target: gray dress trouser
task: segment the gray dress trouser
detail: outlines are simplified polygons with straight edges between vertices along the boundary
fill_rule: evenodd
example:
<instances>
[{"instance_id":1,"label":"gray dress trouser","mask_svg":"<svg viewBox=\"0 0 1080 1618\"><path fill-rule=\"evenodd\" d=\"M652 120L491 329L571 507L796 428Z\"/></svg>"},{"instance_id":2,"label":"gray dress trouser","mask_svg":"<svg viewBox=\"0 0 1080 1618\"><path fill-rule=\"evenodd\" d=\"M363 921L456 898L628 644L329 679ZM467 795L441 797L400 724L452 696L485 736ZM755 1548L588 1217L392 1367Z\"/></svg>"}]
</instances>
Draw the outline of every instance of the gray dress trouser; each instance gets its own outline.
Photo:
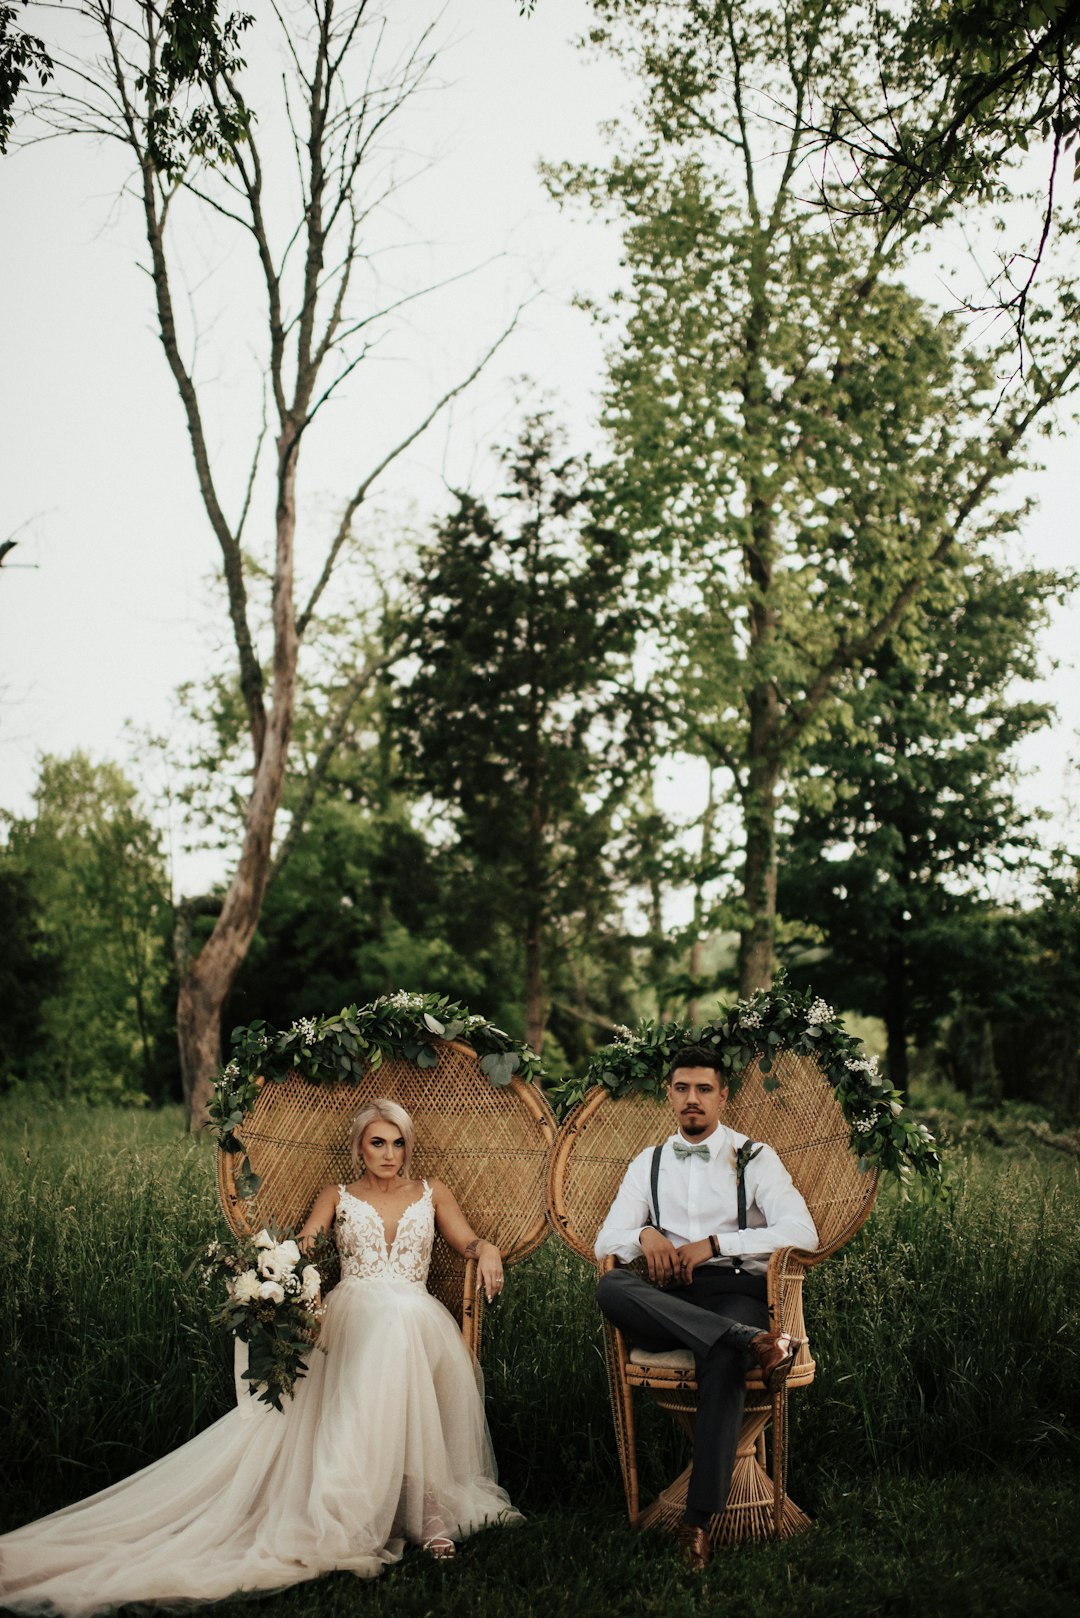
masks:
<instances>
[{"instance_id":1,"label":"gray dress trouser","mask_svg":"<svg viewBox=\"0 0 1080 1618\"><path fill-rule=\"evenodd\" d=\"M654 1350L684 1347L694 1353L698 1388L698 1409L694 1428L693 1461L686 1509L711 1515L725 1510L745 1399L746 1344L770 1324L765 1299L734 1289L731 1271L719 1272L701 1266L694 1272L689 1286L657 1287L631 1269L620 1267L602 1274L597 1285L597 1299L603 1314L625 1333L635 1347ZM742 1277L742 1284L764 1291L763 1278Z\"/></svg>"}]
</instances>

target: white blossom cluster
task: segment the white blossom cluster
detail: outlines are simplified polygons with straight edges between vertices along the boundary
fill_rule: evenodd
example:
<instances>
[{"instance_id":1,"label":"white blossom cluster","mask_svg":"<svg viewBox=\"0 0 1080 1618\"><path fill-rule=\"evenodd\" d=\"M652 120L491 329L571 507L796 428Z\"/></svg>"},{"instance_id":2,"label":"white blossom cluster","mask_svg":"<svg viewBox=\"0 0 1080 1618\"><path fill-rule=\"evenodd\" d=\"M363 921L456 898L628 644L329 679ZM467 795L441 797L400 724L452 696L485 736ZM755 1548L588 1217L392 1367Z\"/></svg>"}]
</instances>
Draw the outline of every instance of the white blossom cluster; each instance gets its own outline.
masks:
<instances>
[{"instance_id":1,"label":"white blossom cluster","mask_svg":"<svg viewBox=\"0 0 1080 1618\"><path fill-rule=\"evenodd\" d=\"M829 1022L834 1016L834 1010L822 998L818 997L813 1002L807 1014L807 1026L817 1026Z\"/></svg>"},{"instance_id":2,"label":"white blossom cluster","mask_svg":"<svg viewBox=\"0 0 1080 1618\"><path fill-rule=\"evenodd\" d=\"M856 1131L861 1134L866 1135L872 1133L874 1128L874 1118L856 1120L854 1127Z\"/></svg>"},{"instance_id":3,"label":"white blossom cluster","mask_svg":"<svg viewBox=\"0 0 1080 1618\"><path fill-rule=\"evenodd\" d=\"M223 1074L224 1079L231 1081L237 1081L240 1077L240 1069L239 1064L234 1058L224 1067Z\"/></svg>"},{"instance_id":4,"label":"white blossom cluster","mask_svg":"<svg viewBox=\"0 0 1080 1618\"><path fill-rule=\"evenodd\" d=\"M301 1018L293 1022L290 1032L299 1032L305 1044L310 1046L314 1043L316 1035L316 1025L314 1019L306 1018Z\"/></svg>"},{"instance_id":5,"label":"white blossom cluster","mask_svg":"<svg viewBox=\"0 0 1080 1618\"><path fill-rule=\"evenodd\" d=\"M385 1004L398 1009L416 1010L423 1008L423 996L418 993L400 990L391 995L379 997L378 1004Z\"/></svg>"},{"instance_id":6,"label":"white blossom cluster","mask_svg":"<svg viewBox=\"0 0 1080 1618\"><path fill-rule=\"evenodd\" d=\"M614 1038L616 1042L625 1043L630 1043L634 1037L631 1029L625 1025L615 1025L613 1032Z\"/></svg>"},{"instance_id":7,"label":"white blossom cluster","mask_svg":"<svg viewBox=\"0 0 1080 1618\"><path fill-rule=\"evenodd\" d=\"M264 1228L254 1239L255 1246L260 1249L257 1266L242 1273L229 1286L230 1294L235 1302L270 1301L277 1304L284 1303L288 1295L306 1307L311 1307L317 1299L321 1282L320 1271L310 1263L297 1275L296 1271L301 1259L300 1250L296 1242L289 1240L277 1243Z\"/></svg>"},{"instance_id":8,"label":"white blossom cluster","mask_svg":"<svg viewBox=\"0 0 1080 1618\"><path fill-rule=\"evenodd\" d=\"M846 1059L845 1066L851 1072L864 1072L873 1077L877 1075L878 1069L878 1057L875 1055L868 1057Z\"/></svg>"},{"instance_id":9,"label":"white blossom cluster","mask_svg":"<svg viewBox=\"0 0 1080 1618\"><path fill-rule=\"evenodd\" d=\"M746 1010L741 1012L738 1020L740 1028L749 1029L760 1029L763 1025L763 1020L761 1014L755 1010Z\"/></svg>"}]
</instances>

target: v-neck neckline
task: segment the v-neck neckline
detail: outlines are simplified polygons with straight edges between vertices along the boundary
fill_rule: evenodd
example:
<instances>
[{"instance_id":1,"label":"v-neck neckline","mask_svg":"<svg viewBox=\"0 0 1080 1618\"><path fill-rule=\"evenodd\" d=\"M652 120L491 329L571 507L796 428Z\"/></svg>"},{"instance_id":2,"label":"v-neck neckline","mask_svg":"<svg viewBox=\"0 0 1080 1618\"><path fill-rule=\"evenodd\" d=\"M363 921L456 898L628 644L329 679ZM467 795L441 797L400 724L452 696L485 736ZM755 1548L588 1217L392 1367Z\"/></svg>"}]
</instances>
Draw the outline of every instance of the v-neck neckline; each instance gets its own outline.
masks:
<instances>
[{"instance_id":1,"label":"v-neck neckline","mask_svg":"<svg viewBox=\"0 0 1080 1618\"><path fill-rule=\"evenodd\" d=\"M367 1199L359 1196L351 1191L347 1185L342 1185L341 1189L355 1202L370 1210L379 1225L385 1255L388 1262L392 1256L397 1243L403 1221L410 1210L426 1200L429 1194L429 1187L424 1182L424 1188L419 1196L406 1205L399 1215L392 1240L388 1241L385 1220L377 1207Z\"/></svg>"}]
</instances>

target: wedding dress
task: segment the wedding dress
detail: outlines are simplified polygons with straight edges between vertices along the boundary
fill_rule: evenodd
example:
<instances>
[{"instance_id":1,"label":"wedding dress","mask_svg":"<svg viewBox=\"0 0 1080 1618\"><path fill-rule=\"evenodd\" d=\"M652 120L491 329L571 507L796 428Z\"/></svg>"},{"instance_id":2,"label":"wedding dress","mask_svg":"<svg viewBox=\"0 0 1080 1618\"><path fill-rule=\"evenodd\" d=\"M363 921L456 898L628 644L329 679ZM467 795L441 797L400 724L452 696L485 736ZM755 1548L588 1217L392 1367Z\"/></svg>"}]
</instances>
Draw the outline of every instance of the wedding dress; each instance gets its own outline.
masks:
<instances>
[{"instance_id":1,"label":"wedding dress","mask_svg":"<svg viewBox=\"0 0 1080 1618\"><path fill-rule=\"evenodd\" d=\"M459 1539L488 1523L520 1521L497 1478L483 1407L481 1374L449 1312L425 1290L435 1230L432 1194L426 1180L421 1197L405 1209L389 1249L379 1212L341 1187L334 1227L343 1278L327 1299L319 1346L308 1355L308 1371L282 1413L250 1398L175 1452L90 1498L0 1537L0 1606L21 1613L57 1613L76 1618L119 1603L211 1601L236 1593L274 1590L337 1569L370 1578L401 1557L404 1540L422 1541L444 1534Z\"/></svg>"}]
</instances>

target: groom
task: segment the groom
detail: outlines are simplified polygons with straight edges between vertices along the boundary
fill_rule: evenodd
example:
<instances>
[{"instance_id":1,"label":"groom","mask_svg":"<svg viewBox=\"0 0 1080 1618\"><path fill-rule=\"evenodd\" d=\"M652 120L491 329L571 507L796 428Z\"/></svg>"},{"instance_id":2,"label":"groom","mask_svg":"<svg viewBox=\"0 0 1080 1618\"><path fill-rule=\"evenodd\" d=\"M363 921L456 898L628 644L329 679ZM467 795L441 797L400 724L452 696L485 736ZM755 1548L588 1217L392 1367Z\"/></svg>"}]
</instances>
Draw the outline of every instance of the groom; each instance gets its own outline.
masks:
<instances>
[{"instance_id":1,"label":"groom","mask_svg":"<svg viewBox=\"0 0 1080 1618\"><path fill-rule=\"evenodd\" d=\"M687 1047L676 1056L669 1074L668 1095L678 1130L661 1147L645 1149L630 1165L595 1243L598 1260L613 1255L625 1264L644 1256L649 1280L627 1268L614 1268L601 1275L596 1292L601 1311L638 1347L654 1350L683 1347L694 1353L699 1394L692 1467L685 1516L676 1533L686 1562L700 1570L711 1560L708 1520L726 1506L744 1400L746 1366L757 1363L770 1393L783 1385L799 1345L792 1337L769 1330L765 1279L770 1252L785 1245L815 1251L819 1239L807 1205L775 1151L728 1128L720 1121L729 1094L718 1055L702 1047Z\"/></svg>"}]
</instances>

